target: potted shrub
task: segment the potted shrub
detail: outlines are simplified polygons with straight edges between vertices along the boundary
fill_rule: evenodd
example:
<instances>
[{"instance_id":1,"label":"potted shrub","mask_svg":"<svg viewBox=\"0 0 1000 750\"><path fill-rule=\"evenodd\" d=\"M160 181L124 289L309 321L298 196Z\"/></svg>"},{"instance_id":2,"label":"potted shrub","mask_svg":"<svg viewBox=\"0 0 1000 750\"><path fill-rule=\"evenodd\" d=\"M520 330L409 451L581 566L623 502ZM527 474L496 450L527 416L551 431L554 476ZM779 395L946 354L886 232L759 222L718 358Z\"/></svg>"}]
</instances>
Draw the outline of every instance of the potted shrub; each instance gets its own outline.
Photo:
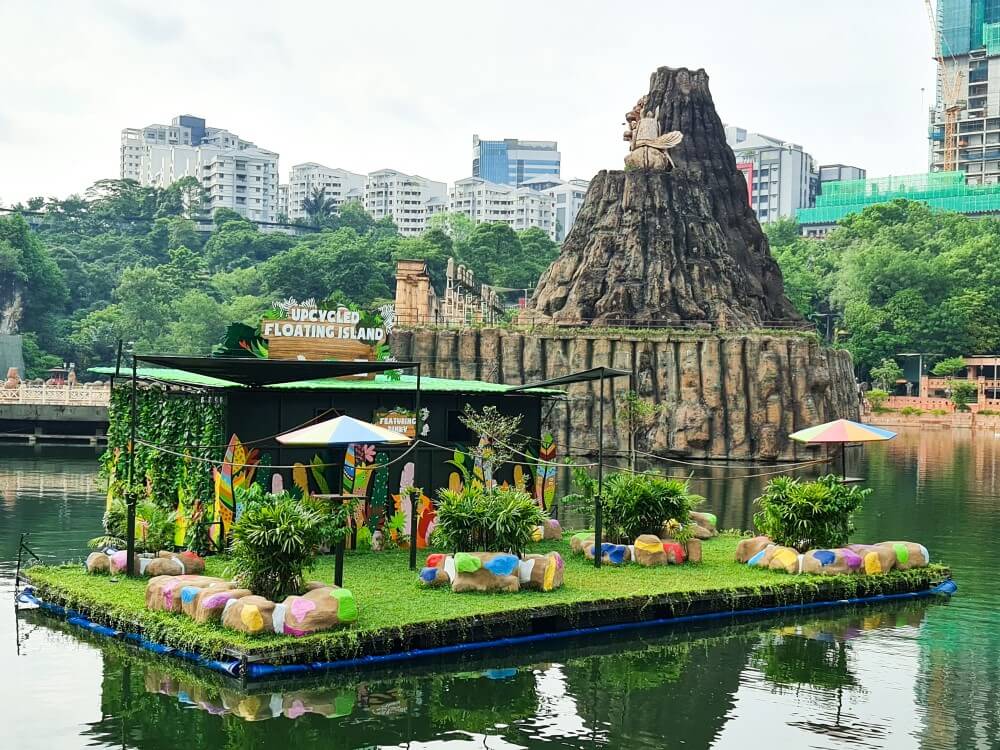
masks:
<instances>
[{"instance_id":1,"label":"potted shrub","mask_svg":"<svg viewBox=\"0 0 1000 750\"><path fill-rule=\"evenodd\" d=\"M759 532L769 537L777 544L794 548L801 552L817 548L833 548L845 546L853 529L853 515L873 490L843 484L837 476L830 474L808 483L789 476L781 476L771 479L761 496L755 500L760 509L754 516L754 524Z\"/></svg>"}]
</instances>

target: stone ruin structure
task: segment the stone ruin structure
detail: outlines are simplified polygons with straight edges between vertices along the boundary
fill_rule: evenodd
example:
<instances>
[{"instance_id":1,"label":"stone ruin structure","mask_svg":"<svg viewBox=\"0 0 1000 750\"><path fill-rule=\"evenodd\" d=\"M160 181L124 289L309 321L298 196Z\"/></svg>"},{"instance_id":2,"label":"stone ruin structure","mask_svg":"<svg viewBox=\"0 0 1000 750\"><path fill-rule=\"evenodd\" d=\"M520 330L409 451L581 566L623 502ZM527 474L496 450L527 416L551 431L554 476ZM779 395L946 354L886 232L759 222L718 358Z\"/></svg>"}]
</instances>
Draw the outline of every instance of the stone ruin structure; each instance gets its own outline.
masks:
<instances>
[{"instance_id":1,"label":"stone ruin structure","mask_svg":"<svg viewBox=\"0 0 1000 750\"><path fill-rule=\"evenodd\" d=\"M725 138L704 71L662 67L652 73L649 90L626 116L628 149L624 170L602 171L592 180L586 198L558 257L543 275L516 329L435 330L417 327L393 334L394 354L400 359L433 363L428 374L516 384L535 382L603 364L631 371L639 396L664 405L656 424L638 439L639 450L700 458L799 459L813 454L787 437L800 428L837 418L858 418L859 404L850 353L823 348L817 340L790 330L805 324L784 294L782 276L747 199L747 187ZM622 377L600 394L594 382L569 385L570 406L553 408L547 421L561 451L588 452L596 447L600 399L605 400L605 446L627 446L628 434L615 418L620 395L630 387Z\"/></svg>"},{"instance_id":2,"label":"stone ruin structure","mask_svg":"<svg viewBox=\"0 0 1000 750\"><path fill-rule=\"evenodd\" d=\"M462 264L456 264L452 257L447 262L444 292L440 297L435 290L425 260L401 260L397 261L395 308L396 319L403 325L431 325L460 326L472 324L494 324L500 321L505 313L504 304L497 292L487 284L477 283L473 271Z\"/></svg>"}]
</instances>

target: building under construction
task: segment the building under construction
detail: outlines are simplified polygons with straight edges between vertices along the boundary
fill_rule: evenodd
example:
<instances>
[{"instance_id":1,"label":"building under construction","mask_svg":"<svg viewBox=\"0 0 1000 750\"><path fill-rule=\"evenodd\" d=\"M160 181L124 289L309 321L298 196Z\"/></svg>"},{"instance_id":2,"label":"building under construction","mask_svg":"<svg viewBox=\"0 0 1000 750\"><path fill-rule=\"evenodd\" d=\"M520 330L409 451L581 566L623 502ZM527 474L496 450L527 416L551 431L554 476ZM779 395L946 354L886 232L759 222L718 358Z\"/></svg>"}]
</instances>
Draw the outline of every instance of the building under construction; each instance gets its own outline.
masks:
<instances>
[{"instance_id":1,"label":"building under construction","mask_svg":"<svg viewBox=\"0 0 1000 750\"><path fill-rule=\"evenodd\" d=\"M923 202L935 209L973 215L1000 214L1000 185L996 181L986 184L980 183L962 171L951 171L824 183L822 195L817 196L814 207L799 210L795 216L805 236L822 236L835 226L838 220L873 205L899 199Z\"/></svg>"},{"instance_id":2,"label":"building under construction","mask_svg":"<svg viewBox=\"0 0 1000 750\"><path fill-rule=\"evenodd\" d=\"M935 105L930 114L929 170L933 172L963 172L968 174L968 185L1000 183L1000 0L938 0L935 9L931 9L930 0L926 0L935 34L935 55L938 65Z\"/></svg>"}]
</instances>

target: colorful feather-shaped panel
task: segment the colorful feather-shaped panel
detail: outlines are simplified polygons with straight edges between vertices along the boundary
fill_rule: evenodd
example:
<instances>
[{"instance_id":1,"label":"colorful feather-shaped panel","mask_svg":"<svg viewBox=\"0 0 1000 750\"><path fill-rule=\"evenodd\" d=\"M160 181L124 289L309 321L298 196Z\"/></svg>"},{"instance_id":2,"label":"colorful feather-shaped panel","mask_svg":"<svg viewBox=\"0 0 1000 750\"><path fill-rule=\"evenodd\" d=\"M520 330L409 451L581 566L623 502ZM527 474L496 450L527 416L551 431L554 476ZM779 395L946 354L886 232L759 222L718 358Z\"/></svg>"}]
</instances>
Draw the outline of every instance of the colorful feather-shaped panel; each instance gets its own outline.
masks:
<instances>
[{"instance_id":1,"label":"colorful feather-shaped panel","mask_svg":"<svg viewBox=\"0 0 1000 750\"><path fill-rule=\"evenodd\" d=\"M542 489L540 496L544 510L550 509L554 501L556 485L556 468L557 448L553 436L547 432L542 439L539 451L539 463L537 473L542 477Z\"/></svg>"}]
</instances>

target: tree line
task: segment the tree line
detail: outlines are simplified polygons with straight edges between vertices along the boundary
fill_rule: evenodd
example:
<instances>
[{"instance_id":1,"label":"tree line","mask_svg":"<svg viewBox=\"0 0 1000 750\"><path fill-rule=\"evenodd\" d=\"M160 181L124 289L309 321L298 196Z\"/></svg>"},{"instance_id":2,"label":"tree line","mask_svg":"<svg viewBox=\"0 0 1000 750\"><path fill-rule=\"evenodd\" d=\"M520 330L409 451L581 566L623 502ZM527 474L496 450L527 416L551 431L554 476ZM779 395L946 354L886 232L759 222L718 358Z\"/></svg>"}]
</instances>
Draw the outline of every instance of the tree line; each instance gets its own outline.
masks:
<instances>
[{"instance_id":1,"label":"tree line","mask_svg":"<svg viewBox=\"0 0 1000 750\"><path fill-rule=\"evenodd\" d=\"M355 304L368 308L393 299L397 259L425 259L438 292L442 294L448 258L471 267L479 280L501 287L532 288L559 248L540 228L516 232L505 224L476 224L461 214L436 214L428 230L415 237L403 237L390 219L373 220L356 201L336 206L320 195L310 195L308 235L263 231L237 213L226 209L214 211L210 232L199 231L196 219L204 215L202 189L195 178L186 178L165 189L141 186L133 180L100 180L84 193L64 199L33 198L0 218L0 313L19 299L22 311L16 330L23 334L27 376L38 377L65 361L75 362L79 370L113 362L118 339L134 342L137 351L205 355L220 341L230 321L255 325L276 300L289 297L318 299L329 305Z\"/></svg>"},{"instance_id":2,"label":"tree line","mask_svg":"<svg viewBox=\"0 0 1000 750\"><path fill-rule=\"evenodd\" d=\"M922 203L898 200L872 206L843 220L823 239L803 238L792 219L766 225L772 252L783 272L786 294L801 313L816 322L824 334L829 321L832 343L850 349L861 377L868 378L874 369L885 380L879 366L902 353L925 352L943 357L1000 351L1000 218L970 218L956 213L932 210Z\"/></svg>"}]
</instances>

